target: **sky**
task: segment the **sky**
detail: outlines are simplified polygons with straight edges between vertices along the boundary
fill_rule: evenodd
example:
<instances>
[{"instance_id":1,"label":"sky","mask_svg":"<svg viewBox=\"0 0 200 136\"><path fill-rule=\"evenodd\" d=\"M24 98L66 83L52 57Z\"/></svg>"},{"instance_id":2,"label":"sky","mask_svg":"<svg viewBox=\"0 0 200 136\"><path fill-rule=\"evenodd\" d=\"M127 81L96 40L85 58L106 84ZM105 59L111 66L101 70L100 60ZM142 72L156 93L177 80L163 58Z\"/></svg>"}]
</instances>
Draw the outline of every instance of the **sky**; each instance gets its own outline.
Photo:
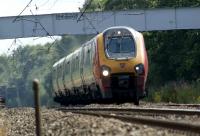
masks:
<instances>
[{"instance_id":1,"label":"sky","mask_svg":"<svg viewBox=\"0 0 200 136\"><path fill-rule=\"evenodd\" d=\"M0 17L7 16L16 16L20 14L22 12L21 16L22 15L31 15L32 13L35 14L43 14L71 12L78 12L80 7L82 7L82 6L85 1L86 0L31 0L0 0ZM50 38L46 37L40 38L34 37L30 37L32 38L24 38L12 39L0 40L0 55L5 53L6 54L12 54L12 50L16 49L19 45L20 45L24 46L28 44L31 45L44 44L48 42L53 42L54 40ZM23 10L30 1L31 1L30 5L23 11ZM56 37L54 38L58 38L60 37Z\"/></svg>"}]
</instances>

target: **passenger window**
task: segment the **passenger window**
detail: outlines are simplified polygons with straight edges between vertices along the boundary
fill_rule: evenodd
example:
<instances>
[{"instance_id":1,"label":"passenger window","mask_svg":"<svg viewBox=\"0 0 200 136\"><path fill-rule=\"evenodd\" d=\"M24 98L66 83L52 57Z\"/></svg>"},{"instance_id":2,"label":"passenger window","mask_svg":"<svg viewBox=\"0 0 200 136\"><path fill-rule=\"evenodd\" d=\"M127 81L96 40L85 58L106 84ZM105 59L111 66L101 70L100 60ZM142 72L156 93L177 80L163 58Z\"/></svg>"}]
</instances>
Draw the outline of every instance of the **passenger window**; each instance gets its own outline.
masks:
<instances>
[{"instance_id":1,"label":"passenger window","mask_svg":"<svg viewBox=\"0 0 200 136\"><path fill-rule=\"evenodd\" d=\"M74 57L73 62L73 67L74 65L73 71L77 70L76 69L76 61Z\"/></svg>"},{"instance_id":2,"label":"passenger window","mask_svg":"<svg viewBox=\"0 0 200 136\"><path fill-rule=\"evenodd\" d=\"M69 60L66 65L66 74L68 74L70 69L69 68L70 64L69 66Z\"/></svg>"},{"instance_id":3,"label":"passenger window","mask_svg":"<svg viewBox=\"0 0 200 136\"><path fill-rule=\"evenodd\" d=\"M68 74L68 64L66 64L65 67L65 73Z\"/></svg>"},{"instance_id":4,"label":"passenger window","mask_svg":"<svg viewBox=\"0 0 200 136\"><path fill-rule=\"evenodd\" d=\"M79 68L79 60L77 55L76 61L76 65L78 65L76 67L78 71Z\"/></svg>"},{"instance_id":5,"label":"passenger window","mask_svg":"<svg viewBox=\"0 0 200 136\"><path fill-rule=\"evenodd\" d=\"M71 72L75 71L74 70L74 63L72 58L71 63Z\"/></svg>"},{"instance_id":6,"label":"passenger window","mask_svg":"<svg viewBox=\"0 0 200 136\"><path fill-rule=\"evenodd\" d=\"M90 64L90 50L88 50L87 55L87 64Z\"/></svg>"}]
</instances>

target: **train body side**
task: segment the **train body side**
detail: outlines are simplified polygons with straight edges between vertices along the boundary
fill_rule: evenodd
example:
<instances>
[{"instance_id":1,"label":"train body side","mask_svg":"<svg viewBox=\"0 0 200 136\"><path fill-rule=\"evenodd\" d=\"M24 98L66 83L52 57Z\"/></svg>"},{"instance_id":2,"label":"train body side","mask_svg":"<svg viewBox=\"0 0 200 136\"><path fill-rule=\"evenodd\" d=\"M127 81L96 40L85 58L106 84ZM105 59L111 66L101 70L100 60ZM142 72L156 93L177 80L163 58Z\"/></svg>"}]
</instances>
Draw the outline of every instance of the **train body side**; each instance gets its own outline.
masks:
<instances>
[{"instance_id":1,"label":"train body side","mask_svg":"<svg viewBox=\"0 0 200 136\"><path fill-rule=\"evenodd\" d=\"M74 52L67 56L68 57L63 58L53 66L53 89L56 94L56 95L69 93L67 94L74 94L78 92L76 91L81 91L81 92L87 89L91 84L95 84L95 81L93 71L93 59L94 61L96 42L95 43L95 38L90 41L86 43L81 47Z\"/></svg>"}]
</instances>

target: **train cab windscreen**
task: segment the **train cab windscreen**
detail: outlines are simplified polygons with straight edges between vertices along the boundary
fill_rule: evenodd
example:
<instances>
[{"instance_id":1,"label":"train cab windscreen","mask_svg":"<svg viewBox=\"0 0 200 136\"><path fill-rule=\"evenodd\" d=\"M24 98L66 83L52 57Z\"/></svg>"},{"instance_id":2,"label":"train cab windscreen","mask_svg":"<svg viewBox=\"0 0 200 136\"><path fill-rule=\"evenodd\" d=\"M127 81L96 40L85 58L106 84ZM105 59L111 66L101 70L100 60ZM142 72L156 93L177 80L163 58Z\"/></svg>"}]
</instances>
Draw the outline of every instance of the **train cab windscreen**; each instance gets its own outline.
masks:
<instances>
[{"instance_id":1,"label":"train cab windscreen","mask_svg":"<svg viewBox=\"0 0 200 136\"><path fill-rule=\"evenodd\" d=\"M105 51L108 58L115 59L125 59L134 57L135 53L135 43L133 37L129 31L125 29L112 29L114 30L109 30L104 34L105 42Z\"/></svg>"}]
</instances>

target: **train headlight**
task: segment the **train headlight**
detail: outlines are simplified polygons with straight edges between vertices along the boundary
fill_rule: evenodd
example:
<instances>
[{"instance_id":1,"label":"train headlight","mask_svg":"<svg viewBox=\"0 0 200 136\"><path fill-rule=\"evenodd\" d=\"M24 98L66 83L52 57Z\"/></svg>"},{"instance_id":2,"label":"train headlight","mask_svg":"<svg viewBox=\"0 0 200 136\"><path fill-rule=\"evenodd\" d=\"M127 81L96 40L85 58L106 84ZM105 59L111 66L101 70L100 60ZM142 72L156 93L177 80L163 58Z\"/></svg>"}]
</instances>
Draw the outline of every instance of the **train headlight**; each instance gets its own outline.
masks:
<instances>
[{"instance_id":1,"label":"train headlight","mask_svg":"<svg viewBox=\"0 0 200 136\"><path fill-rule=\"evenodd\" d=\"M121 31L118 31L117 34L120 35L121 35Z\"/></svg>"},{"instance_id":2,"label":"train headlight","mask_svg":"<svg viewBox=\"0 0 200 136\"><path fill-rule=\"evenodd\" d=\"M102 75L106 77L107 75L108 77L111 71L111 69L107 66L104 65L101 67L102 71Z\"/></svg>"},{"instance_id":3,"label":"train headlight","mask_svg":"<svg viewBox=\"0 0 200 136\"><path fill-rule=\"evenodd\" d=\"M140 74L144 74L144 65L143 64L139 64L135 66L135 70L137 74L142 75Z\"/></svg>"},{"instance_id":4,"label":"train headlight","mask_svg":"<svg viewBox=\"0 0 200 136\"><path fill-rule=\"evenodd\" d=\"M103 76L108 76L109 75L109 71L107 70L103 70L102 72Z\"/></svg>"}]
</instances>

